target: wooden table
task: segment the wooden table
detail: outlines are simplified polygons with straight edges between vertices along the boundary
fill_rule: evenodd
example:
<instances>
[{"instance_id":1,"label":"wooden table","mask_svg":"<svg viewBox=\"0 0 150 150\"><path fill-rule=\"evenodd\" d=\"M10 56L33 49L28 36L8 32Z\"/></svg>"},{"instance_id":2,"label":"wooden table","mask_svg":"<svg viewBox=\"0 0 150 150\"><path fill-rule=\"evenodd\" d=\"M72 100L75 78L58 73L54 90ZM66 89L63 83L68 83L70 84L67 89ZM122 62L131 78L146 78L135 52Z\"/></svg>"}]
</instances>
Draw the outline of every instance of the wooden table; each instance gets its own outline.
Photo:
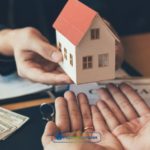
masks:
<instances>
[{"instance_id":1,"label":"wooden table","mask_svg":"<svg viewBox=\"0 0 150 150\"><path fill-rule=\"evenodd\" d=\"M150 77L150 33L148 33L144 34L136 35L124 37L122 39L125 49L125 58L128 63L139 72L144 76L146 77Z\"/></svg>"},{"instance_id":2,"label":"wooden table","mask_svg":"<svg viewBox=\"0 0 150 150\"><path fill-rule=\"evenodd\" d=\"M21 102L10 104L2 105L1 107L11 110L15 110L27 108L38 106L42 104L43 103L53 103L54 101L54 99L48 98L44 98L45 99L30 100L32 101Z\"/></svg>"}]
</instances>

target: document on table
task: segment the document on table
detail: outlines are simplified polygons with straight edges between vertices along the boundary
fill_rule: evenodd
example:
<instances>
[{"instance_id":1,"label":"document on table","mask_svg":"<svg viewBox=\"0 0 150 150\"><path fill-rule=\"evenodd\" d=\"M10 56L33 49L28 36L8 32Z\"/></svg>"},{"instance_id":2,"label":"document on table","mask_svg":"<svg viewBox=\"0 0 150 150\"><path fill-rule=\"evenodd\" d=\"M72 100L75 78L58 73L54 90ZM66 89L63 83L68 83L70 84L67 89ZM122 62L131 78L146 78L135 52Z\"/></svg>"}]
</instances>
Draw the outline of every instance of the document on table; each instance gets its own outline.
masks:
<instances>
[{"instance_id":1,"label":"document on table","mask_svg":"<svg viewBox=\"0 0 150 150\"><path fill-rule=\"evenodd\" d=\"M122 83L126 83L128 84L136 90L146 102L150 107L150 78L130 78L126 79L119 79L107 81L99 83L93 83L78 85L72 85L70 86L70 90L75 92L76 95L81 92L87 93L85 94L88 96L90 104L95 104L97 100L101 99L100 98L100 96L97 91L98 89L106 87L107 84L110 83L115 83L113 84L118 85Z\"/></svg>"},{"instance_id":2,"label":"document on table","mask_svg":"<svg viewBox=\"0 0 150 150\"><path fill-rule=\"evenodd\" d=\"M21 96L25 96L26 95L35 93L43 91L52 89L53 86L51 85L47 85L36 83L34 83L28 80L23 79L19 77L18 77L16 73L6 76L0 76L0 100L8 99L9 98L13 98Z\"/></svg>"}]
</instances>

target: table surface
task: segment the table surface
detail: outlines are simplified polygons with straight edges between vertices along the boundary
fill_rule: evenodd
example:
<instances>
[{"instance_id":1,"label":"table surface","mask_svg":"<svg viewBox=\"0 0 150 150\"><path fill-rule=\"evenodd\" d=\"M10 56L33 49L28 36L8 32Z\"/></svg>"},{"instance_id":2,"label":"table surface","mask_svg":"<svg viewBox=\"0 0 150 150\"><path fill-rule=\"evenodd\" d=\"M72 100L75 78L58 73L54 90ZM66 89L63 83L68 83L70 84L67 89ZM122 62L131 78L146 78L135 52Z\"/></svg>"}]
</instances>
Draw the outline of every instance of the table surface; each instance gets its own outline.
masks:
<instances>
[{"instance_id":1,"label":"table surface","mask_svg":"<svg viewBox=\"0 0 150 150\"><path fill-rule=\"evenodd\" d=\"M41 105L43 103L54 103L54 99L48 98L44 98L42 99L32 100L30 101L20 102L9 104L2 105L1 107L11 110L16 110L23 109L27 108L34 107Z\"/></svg>"}]
</instances>

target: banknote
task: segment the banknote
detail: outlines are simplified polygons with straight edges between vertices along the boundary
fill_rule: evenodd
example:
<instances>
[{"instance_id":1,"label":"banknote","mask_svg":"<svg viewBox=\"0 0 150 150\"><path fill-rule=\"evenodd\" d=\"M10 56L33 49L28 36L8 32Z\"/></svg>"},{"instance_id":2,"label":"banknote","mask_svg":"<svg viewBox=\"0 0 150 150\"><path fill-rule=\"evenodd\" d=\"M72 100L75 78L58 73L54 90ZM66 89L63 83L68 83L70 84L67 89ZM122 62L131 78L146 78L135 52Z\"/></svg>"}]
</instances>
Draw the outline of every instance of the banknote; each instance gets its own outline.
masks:
<instances>
[{"instance_id":1,"label":"banknote","mask_svg":"<svg viewBox=\"0 0 150 150\"><path fill-rule=\"evenodd\" d=\"M0 140L5 140L7 138L13 133L17 130L24 124L29 120L29 117L24 116L14 112L8 110L1 107L0 108Z\"/></svg>"},{"instance_id":2,"label":"banknote","mask_svg":"<svg viewBox=\"0 0 150 150\"><path fill-rule=\"evenodd\" d=\"M12 133L16 130L16 127L7 123L4 121L0 120L0 140L4 139L5 137Z\"/></svg>"},{"instance_id":3,"label":"banknote","mask_svg":"<svg viewBox=\"0 0 150 150\"><path fill-rule=\"evenodd\" d=\"M11 124L17 127L21 127L29 118L25 116L19 114L5 109L1 107L0 108L0 120L6 121L8 124Z\"/></svg>"}]
</instances>

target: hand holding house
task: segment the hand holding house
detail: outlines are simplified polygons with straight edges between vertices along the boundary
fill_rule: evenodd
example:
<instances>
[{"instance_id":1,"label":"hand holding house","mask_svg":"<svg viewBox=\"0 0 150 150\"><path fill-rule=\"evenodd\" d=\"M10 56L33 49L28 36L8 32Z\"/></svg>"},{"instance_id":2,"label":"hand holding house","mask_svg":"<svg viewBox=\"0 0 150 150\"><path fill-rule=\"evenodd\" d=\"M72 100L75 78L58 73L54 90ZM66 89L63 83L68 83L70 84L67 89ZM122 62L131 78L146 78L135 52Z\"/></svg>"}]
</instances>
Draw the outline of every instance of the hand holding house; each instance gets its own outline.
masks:
<instances>
[{"instance_id":1,"label":"hand holding house","mask_svg":"<svg viewBox=\"0 0 150 150\"><path fill-rule=\"evenodd\" d=\"M121 42L118 38L110 29L105 22L97 12L77 0L69 0L60 14L56 20L53 26L56 30L57 45L59 49L63 55L63 62L60 63L60 65L64 70L76 84L86 83L99 81L111 79L115 78L115 53L116 43Z\"/></svg>"}]
</instances>

